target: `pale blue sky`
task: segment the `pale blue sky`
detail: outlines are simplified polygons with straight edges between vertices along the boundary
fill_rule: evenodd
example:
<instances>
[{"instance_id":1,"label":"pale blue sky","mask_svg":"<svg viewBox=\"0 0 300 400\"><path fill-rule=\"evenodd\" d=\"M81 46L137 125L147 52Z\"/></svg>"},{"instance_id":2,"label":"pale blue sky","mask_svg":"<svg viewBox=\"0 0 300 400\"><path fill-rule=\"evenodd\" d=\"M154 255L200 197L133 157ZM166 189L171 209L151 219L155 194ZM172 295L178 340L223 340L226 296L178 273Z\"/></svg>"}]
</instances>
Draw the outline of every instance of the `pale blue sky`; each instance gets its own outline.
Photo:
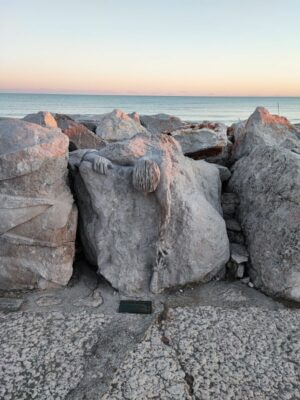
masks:
<instances>
[{"instance_id":1,"label":"pale blue sky","mask_svg":"<svg viewBox=\"0 0 300 400\"><path fill-rule=\"evenodd\" d=\"M300 0L151 0L0 0L0 90L24 91L141 94L242 95L300 95Z\"/></svg>"}]
</instances>

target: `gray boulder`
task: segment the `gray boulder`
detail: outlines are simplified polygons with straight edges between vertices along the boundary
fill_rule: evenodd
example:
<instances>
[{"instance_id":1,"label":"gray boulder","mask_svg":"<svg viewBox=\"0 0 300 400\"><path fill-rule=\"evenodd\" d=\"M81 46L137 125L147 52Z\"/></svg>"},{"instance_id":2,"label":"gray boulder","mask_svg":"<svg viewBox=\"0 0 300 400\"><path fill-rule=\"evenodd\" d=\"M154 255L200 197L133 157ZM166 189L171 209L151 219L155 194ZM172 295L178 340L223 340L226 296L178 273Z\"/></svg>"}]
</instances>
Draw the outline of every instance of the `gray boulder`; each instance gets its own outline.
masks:
<instances>
[{"instance_id":1,"label":"gray boulder","mask_svg":"<svg viewBox=\"0 0 300 400\"><path fill-rule=\"evenodd\" d=\"M255 146L267 145L274 146L278 146L292 150L295 152L300 153L300 143L297 134L297 129L284 117L270 114L268 110L262 107L258 107L255 111L249 118L247 122L243 122L233 125L234 144L232 151L232 161L235 161L251 152Z\"/></svg>"},{"instance_id":2,"label":"gray boulder","mask_svg":"<svg viewBox=\"0 0 300 400\"><path fill-rule=\"evenodd\" d=\"M231 176L231 174L230 170L226 167L222 165L216 164L214 164L218 169L220 176L221 182L225 182L229 180Z\"/></svg>"},{"instance_id":3,"label":"gray boulder","mask_svg":"<svg viewBox=\"0 0 300 400\"><path fill-rule=\"evenodd\" d=\"M210 162L222 165L227 166L229 161L232 144L227 138L227 127L223 124L205 121L201 123L192 123L184 121L177 117L166 114L149 115L144 115L140 116L140 120L143 126L151 133L163 133L173 136L180 144L184 154L195 159L204 159Z\"/></svg>"},{"instance_id":4,"label":"gray boulder","mask_svg":"<svg viewBox=\"0 0 300 400\"><path fill-rule=\"evenodd\" d=\"M168 114L160 113L162 114L150 115L141 115L140 120L141 124L150 132L155 134L160 133L171 132L180 128L187 124L187 123L183 121L179 118Z\"/></svg>"},{"instance_id":5,"label":"gray boulder","mask_svg":"<svg viewBox=\"0 0 300 400\"><path fill-rule=\"evenodd\" d=\"M135 116L132 117L127 114L121 110L116 109L109 113L102 115L97 121L96 135L106 141L117 141L131 138L138 133L145 132L145 128L143 127Z\"/></svg>"},{"instance_id":6,"label":"gray boulder","mask_svg":"<svg viewBox=\"0 0 300 400\"><path fill-rule=\"evenodd\" d=\"M68 138L62 134L60 129L46 128L20 120L10 119L0 119L0 289L45 288L67 284L72 274L72 268L77 219L77 210L67 184Z\"/></svg>"},{"instance_id":7,"label":"gray boulder","mask_svg":"<svg viewBox=\"0 0 300 400\"><path fill-rule=\"evenodd\" d=\"M234 164L232 177L228 187L239 195L238 215L245 235L251 262L249 273L254 285L269 294L293 300L300 301L300 155L278 146L271 146L259 145L249 155L242 158Z\"/></svg>"},{"instance_id":8,"label":"gray boulder","mask_svg":"<svg viewBox=\"0 0 300 400\"><path fill-rule=\"evenodd\" d=\"M87 126L88 128L92 130L103 140L112 142L131 138L138 133L146 132L146 129L140 124L138 113L127 114L121 110L116 109L111 112L104 114L88 115L71 115L71 118L80 123Z\"/></svg>"},{"instance_id":9,"label":"gray boulder","mask_svg":"<svg viewBox=\"0 0 300 400\"><path fill-rule=\"evenodd\" d=\"M148 292L150 287L152 292L159 292L163 289L192 282L207 282L222 270L229 257L229 245L224 221L221 214L220 198L221 186L218 168L203 161L194 161L183 156L180 148L171 136L139 134L131 140L110 144L97 152L74 152L70 157L70 161L80 169L75 176L75 185L80 213L80 230L85 252L90 261L98 267L98 271L117 289L126 294L140 294Z\"/></svg>"},{"instance_id":10,"label":"gray boulder","mask_svg":"<svg viewBox=\"0 0 300 400\"><path fill-rule=\"evenodd\" d=\"M41 111L33 114L29 114L23 118L23 120L29 122L37 124L44 127L53 128L57 128L57 123L54 117L50 112L45 111Z\"/></svg>"},{"instance_id":11,"label":"gray boulder","mask_svg":"<svg viewBox=\"0 0 300 400\"><path fill-rule=\"evenodd\" d=\"M180 129L172 131L170 134L179 142L185 155L200 159L215 157L223 153L227 145L227 129L225 125L220 123L204 122L200 124L190 124ZM212 159L212 163L217 160Z\"/></svg>"}]
</instances>

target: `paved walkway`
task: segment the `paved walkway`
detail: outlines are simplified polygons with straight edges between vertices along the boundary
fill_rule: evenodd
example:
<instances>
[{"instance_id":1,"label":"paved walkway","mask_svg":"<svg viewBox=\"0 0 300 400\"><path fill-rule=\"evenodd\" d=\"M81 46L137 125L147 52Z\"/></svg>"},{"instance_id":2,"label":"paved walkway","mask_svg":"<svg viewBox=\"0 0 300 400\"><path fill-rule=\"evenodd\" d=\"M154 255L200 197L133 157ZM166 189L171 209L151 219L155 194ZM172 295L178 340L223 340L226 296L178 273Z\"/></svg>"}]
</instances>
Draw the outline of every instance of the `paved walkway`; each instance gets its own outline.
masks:
<instances>
[{"instance_id":1,"label":"paved walkway","mask_svg":"<svg viewBox=\"0 0 300 400\"><path fill-rule=\"evenodd\" d=\"M147 337L129 354L116 373L109 390L102 400L133 399L159 399L182 400L186 399L217 400L292 400L300 399L300 312L284 310L274 311L254 308L240 309L217 308L206 306L204 307L171 309L162 323L155 324L147 333Z\"/></svg>"},{"instance_id":2,"label":"paved walkway","mask_svg":"<svg viewBox=\"0 0 300 400\"><path fill-rule=\"evenodd\" d=\"M139 400L155 399L264 400L300 400L300 309L292 310L239 282L215 282L155 297L153 315L134 315L117 313L120 296L83 265L68 287L54 291L39 291L23 293L3 293L0 297L0 354L0 399L11 400L112 400L116 399Z\"/></svg>"}]
</instances>

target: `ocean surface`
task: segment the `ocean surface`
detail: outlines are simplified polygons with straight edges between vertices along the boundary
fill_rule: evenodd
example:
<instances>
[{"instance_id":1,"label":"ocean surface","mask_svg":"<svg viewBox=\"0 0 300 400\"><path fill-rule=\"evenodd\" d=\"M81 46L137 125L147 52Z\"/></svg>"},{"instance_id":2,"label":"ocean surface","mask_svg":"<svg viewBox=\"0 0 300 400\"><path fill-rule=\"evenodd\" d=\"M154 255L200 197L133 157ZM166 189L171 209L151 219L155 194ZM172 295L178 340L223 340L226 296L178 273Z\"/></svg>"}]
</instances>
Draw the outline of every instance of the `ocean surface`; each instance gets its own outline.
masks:
<instances>
[{"instance_id":1,"label":"ocean surface","mask_svg":"<svg viewBox=\"0 0 300 400\"><path fill-rule=\"evenodd\" d=\"M185 120L194 121L212 120L230 124L239 120L247 119L257 106L263 106L269 109L270 112L286 116L292 123L300 123L300 97L207 97L167 96L127 96L105 95L73 95L51 94L26 94L0 93L0 117L14 117L19 118L31 113L39 111L46 111L70 114L100 114L108 112L116 108L122 109L126 112L132 112L136 111L140 114L150 114L165 113L175 115Z\"/></svg>"}]
</instances>

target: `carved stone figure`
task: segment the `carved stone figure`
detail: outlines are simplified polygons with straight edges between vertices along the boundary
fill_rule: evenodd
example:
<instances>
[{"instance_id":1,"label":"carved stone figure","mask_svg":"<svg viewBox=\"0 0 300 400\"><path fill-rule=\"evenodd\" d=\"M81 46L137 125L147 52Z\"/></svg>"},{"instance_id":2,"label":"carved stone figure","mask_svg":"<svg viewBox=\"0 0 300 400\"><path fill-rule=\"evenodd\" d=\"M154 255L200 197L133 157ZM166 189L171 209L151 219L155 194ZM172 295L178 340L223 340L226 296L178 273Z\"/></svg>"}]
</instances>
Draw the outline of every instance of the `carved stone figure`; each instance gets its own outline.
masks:
<instances>
[{"instance_id":1,"label":"carved stone figure","mask_svg":"<svg viewBox=\"0 0 300 400\"><path fill-rule=\"evenodd\" d=\"M220 213L220 180L217 168L202 161L192 161L183 156L179 144L169 135L153 135L142 133L131 139L110 144L99 150L79 150L70 154L70 162L73 168L79 167L79 173L75 177L75 186L80 211L81 233L86 253L91 262L97 265L100 273L106 277L117 289L127 293L136 293L147 290L150 286L153 293L169 287L195 281L207 281L220 271L227 261L229 252L225 224Z\"/></svg>"}]
</instances>

